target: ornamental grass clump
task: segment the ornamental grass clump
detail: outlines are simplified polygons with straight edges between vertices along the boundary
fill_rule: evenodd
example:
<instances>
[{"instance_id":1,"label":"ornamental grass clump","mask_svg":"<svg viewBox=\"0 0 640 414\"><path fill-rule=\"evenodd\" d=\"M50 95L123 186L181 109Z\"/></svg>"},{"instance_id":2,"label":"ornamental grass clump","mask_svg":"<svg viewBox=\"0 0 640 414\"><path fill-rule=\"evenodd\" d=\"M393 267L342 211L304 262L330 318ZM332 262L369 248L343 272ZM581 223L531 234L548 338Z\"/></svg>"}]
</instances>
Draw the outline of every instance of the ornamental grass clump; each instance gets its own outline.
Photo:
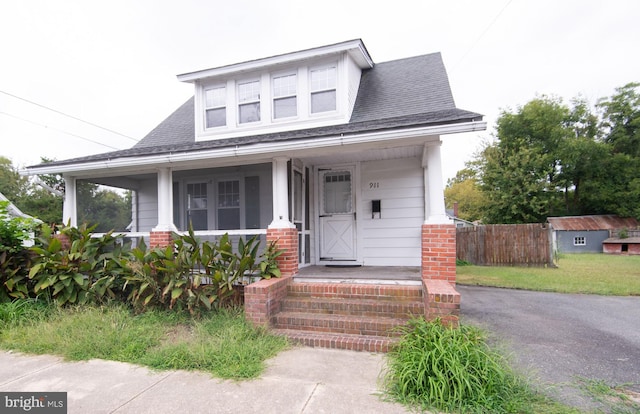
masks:
<instances>
[{"instance_id":1,"label":"ornamental grass clump","mask_svg":"<svg viewBox=\"0 0 640 414\"><path fill-rule=\"evenodd\" d=\"M412 320L402 329L402 339L388 355L388 366L385 376L385 386L392 398L402 403L429 409L448 412L475 412L490 413L517 412L522 409L519 396L527 387L510 369L502 356L487 345L484 334L477 328L471 326L463 325L456 329L443 325L439 321L428 322L421 318Z\"/></svg>"}]
</instances>

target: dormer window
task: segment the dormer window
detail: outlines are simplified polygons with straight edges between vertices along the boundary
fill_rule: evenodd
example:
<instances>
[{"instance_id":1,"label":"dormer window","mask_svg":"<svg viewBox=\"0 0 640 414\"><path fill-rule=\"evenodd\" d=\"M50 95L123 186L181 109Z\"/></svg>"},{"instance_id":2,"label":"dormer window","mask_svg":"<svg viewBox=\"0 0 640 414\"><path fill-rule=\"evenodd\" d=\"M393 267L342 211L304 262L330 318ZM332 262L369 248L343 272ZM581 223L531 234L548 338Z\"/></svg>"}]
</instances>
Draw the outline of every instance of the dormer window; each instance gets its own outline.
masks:
<instances>
[{"instance_id":1,"label":"dormer window","mask_svg":"<svg viewBox=\"0 0 640 414\"><path fill-rule=\"evenodd\" d=\"M206 89L204 90L205 101L206 128L212 128L226 125L226 88L222 86Z\"/></svg>"},{"instance_id":2,"label":"dormer window","mask_svg":"<svg viewBox=\"0 0 640 414\"><path fill-rule=\"evenodd\" d=\"M239 83L238 86L238 120L239 124L242 124L260 121L260 81L249 81L251 82Z\"/></svg>"},{"instance_id":3,"label":"dormer window","mask_svg":"<svg viewBox=\"0 0 640 414\"><path fill-rule=\"evenodd\" d=\"M274 119L287 118L297 116L297 78L296 74L290 74L288 75L273 77L273 115Z\"/></svg>"},{"instance_id":4,"label":"dormer window","mask_svg":"<svg viewBox=\"0 0 640 414\"><path fill-rule=\"evenodd\" d=\"M312 114L337 110L336 109L336 96L337 74L336 66L330 66L322 68L316 69L310 71L311 112Z\"/></svg>"}]
</instances>

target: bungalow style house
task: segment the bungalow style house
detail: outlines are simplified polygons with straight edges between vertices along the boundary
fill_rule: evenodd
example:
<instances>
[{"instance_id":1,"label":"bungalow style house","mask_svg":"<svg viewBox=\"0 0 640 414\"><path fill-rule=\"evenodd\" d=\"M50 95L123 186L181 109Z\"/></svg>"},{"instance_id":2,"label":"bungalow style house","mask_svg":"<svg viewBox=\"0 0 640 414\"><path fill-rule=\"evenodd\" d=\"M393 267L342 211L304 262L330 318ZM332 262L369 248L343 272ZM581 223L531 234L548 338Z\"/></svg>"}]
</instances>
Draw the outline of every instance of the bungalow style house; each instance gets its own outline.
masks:
<instances>
[{"instance_id":1,"label":"bungalow style house","mask_svg":"<svg viewBox=\"0 0 640 414\"><path fill-rule=\"evenodd\" d=\"M76 183L81 180L133 190L132 237L147 236L153 246L170 244L173 232L185 231L190 224L201 237L215 237L225 233L237 236L258 234L266 240L275 240L285 252L279 259L283 278L259 281L245 288L245 310L248 318L258 324L269 324L309 345L374 350L386 349L380 334L345 320L357 306L351 304L344 312L334 307L324 312L335 318L321 323L291 316L295 304L285 302L291 297L309 296L308 301L318 301L320 296L341 296L346 304L360 291L368 303L407 296L422 302L416 312L458 319L459 296L455 290L455 225L445 212L441 166L440 136L487 129L481 115L455 107L442 57L436 53L375 64L360 39L179 75L177 80L193 84L194 95L130 149L37 165L27 168L27 174L63 174L66 186L63 220L76 224ZM407 308L398 308L393 315L379 315L384 320L407 315ZM335 279L335 271L353 272L356 267L359 275ZM332 273L333 283L318 283ZM295 282L304 274L305 282Z\"/></svg>"}]
</instances>

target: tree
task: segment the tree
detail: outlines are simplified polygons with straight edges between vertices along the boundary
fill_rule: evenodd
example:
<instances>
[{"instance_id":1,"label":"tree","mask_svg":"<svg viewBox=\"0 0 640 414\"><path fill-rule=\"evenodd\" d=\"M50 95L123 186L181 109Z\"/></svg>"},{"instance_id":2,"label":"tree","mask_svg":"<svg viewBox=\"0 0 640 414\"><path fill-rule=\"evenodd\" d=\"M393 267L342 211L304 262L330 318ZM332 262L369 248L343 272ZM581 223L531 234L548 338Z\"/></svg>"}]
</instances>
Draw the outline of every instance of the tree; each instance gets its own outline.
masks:
<instances>
[{"instance_id":1,"label":"tree","mask_svg":"<svg viewBox=\"0 0 640 414\"><path fill-rule=\"evenodd\" d=\"M455 178L449 180L444 191L446 208L450 209L454 207L454 203L458 203L458 217L464 220L471 221L481 220L483 217L483 207L486 203L485 198L485 194L481 191L476 172L471 165L473 163L467 163L467 168L458 171Z\"/></svg>"},{"instance_id":2,"label":"tree","mask_svg":"<svg viewBox=\"0 0 640 414\"><path fill-rule=\"evenodd\" d=\"M6 196L9 200L15 204L26 192L29 184L27 178L21 177L18 171L12 164L11 160L0 155L0 192Z\"/></svg>"}]
</instances>

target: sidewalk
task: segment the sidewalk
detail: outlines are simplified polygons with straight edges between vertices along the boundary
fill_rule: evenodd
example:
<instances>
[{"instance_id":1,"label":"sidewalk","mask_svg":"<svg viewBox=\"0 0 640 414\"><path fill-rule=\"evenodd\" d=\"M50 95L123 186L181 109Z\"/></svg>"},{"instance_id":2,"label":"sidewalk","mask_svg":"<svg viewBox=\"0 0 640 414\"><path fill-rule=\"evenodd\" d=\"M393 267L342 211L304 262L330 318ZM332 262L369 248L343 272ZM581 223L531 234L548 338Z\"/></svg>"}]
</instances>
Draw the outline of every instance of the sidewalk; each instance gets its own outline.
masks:
<instances>
[{"instance_id":1,"label":"sidewalk","mask_svg":"<svg viewBox=\"0 0 640 414\"><path fill-rule=\"evenodd\" d=\"M268 362L268 368L259 379L239 382L216 379L207 374L183 371L155 371L125 363L100 360L81 362L65 362L60 358L47 355L33 356L2 351L0 355L0 392L16 391L25 392L56 391L67 392L69 414L100 413L286 413L408 413L403 406L382 401L379 389L379 377L385 360L382 354L300 347L283 352Z\"/></svg>"}]
</instances>

